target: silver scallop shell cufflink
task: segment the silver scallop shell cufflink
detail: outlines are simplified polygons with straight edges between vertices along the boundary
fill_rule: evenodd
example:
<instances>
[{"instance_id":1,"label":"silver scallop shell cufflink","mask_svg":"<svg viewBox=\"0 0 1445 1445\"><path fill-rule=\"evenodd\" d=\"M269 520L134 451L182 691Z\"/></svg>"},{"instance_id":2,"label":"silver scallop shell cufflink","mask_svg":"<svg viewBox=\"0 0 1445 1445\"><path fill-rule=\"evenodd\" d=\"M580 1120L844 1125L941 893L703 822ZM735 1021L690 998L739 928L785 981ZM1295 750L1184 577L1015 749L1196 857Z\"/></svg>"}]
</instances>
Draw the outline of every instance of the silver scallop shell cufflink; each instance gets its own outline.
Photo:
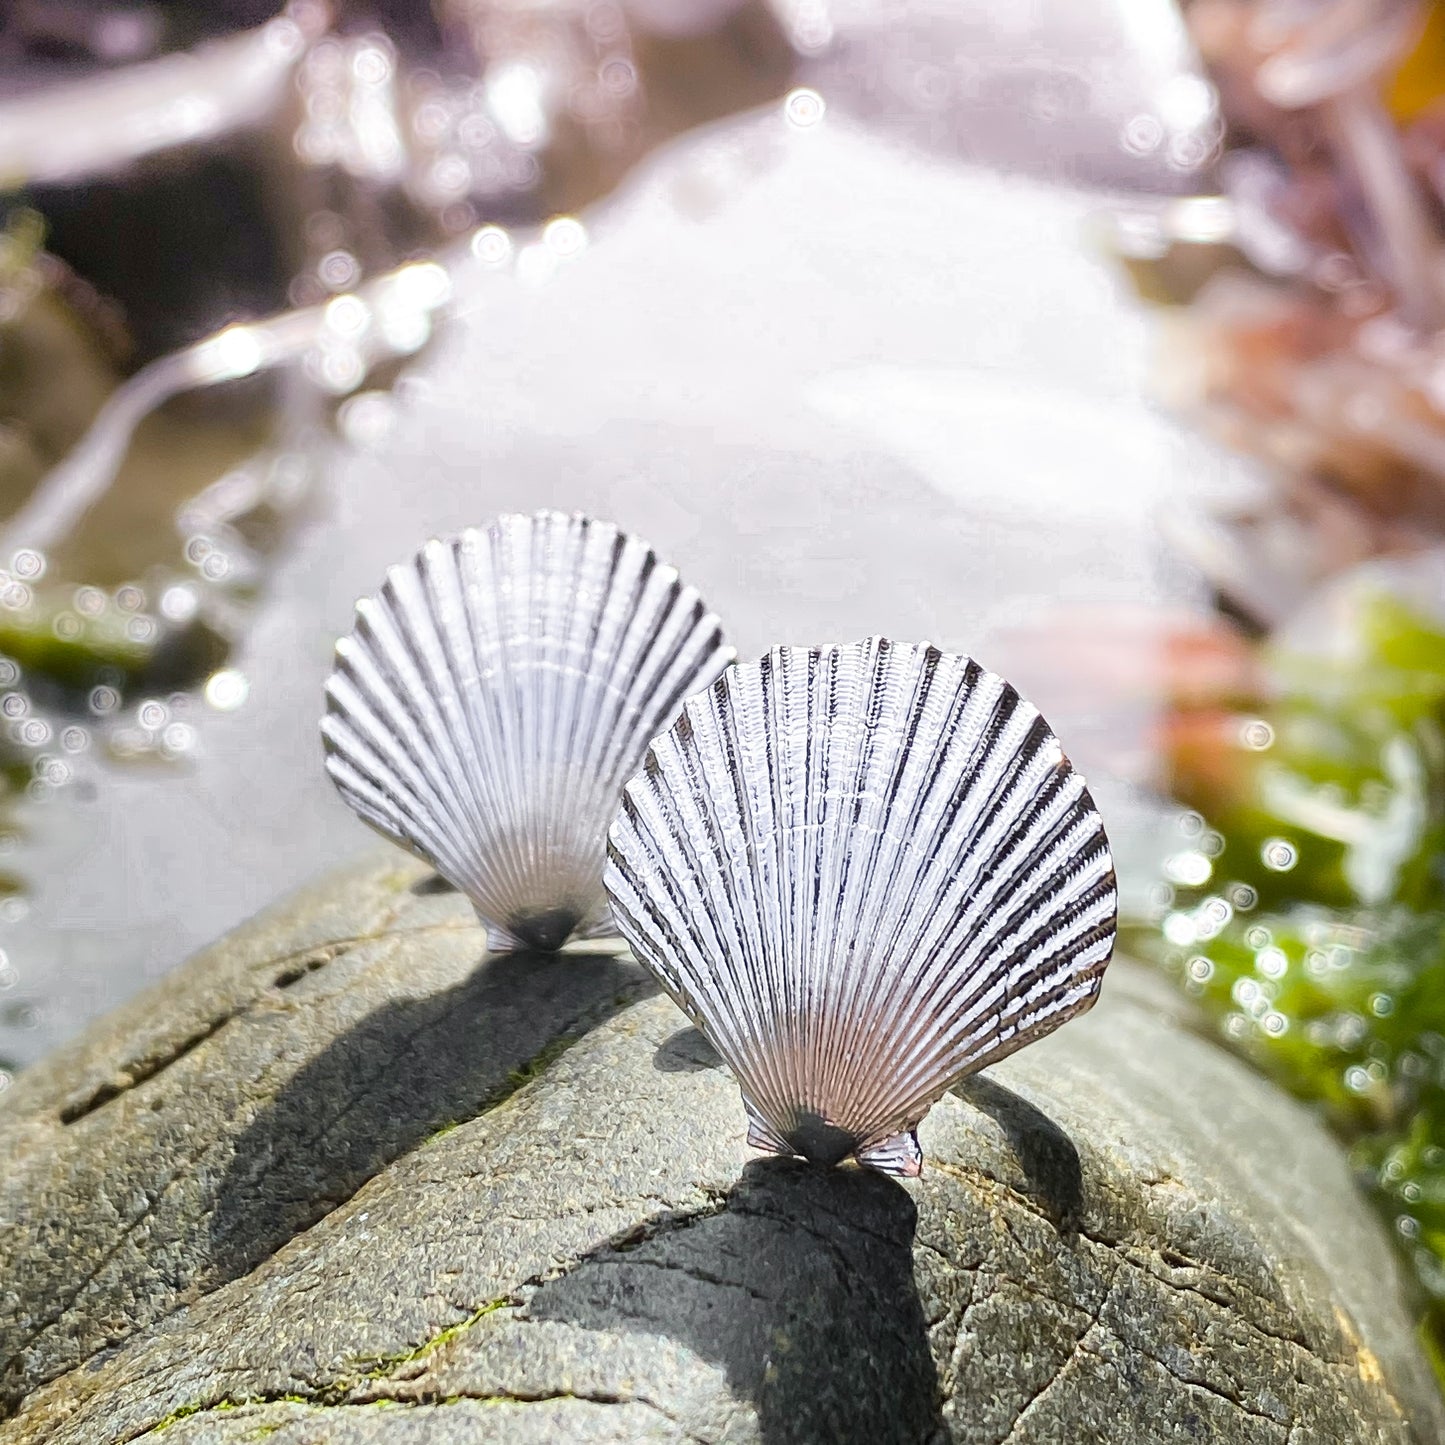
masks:
<instances>
[{"instance_id":1,"label":"silver scallop shell cufflink","mask_svg":"<svg viewBox=\"0 0 1445 1445\"><path fill-rule=\"evenodd\" d=\"M918 1174L922 1157L915 1129L931 1105L954 1083L1046 1034L1094 1003L1113 944L1118 896L1101 816L1043 719L1011 686L967 657L875 638L850 646L775 649L758 663L736 665L687 703L673 727L654 741L610 831L605 883L617 924L635 952L715 1047L742 1086L752 1146L832 1165L848 1157L897 1176Z\"/></svg>"},{"instance_id":2,"label":"silver scallop shell cufflink","mask_svg":"<svg viewBox=\"0 0 1445 1445\"><path fill-rule=\"evenodd\" d=\"M543 511L429 543L357 606L355 629L338 642L322 728L329 773L351 808L470 897L495 949L544 948L616 929L723 1057L741 1086L753 1146L830 1165L850 1157L891 1174L917 1175L922 1157L915 1129L931 1105L958 1080L1042 1036L1094 1003L1113 945L1118 895L1100 814L1041 716L1008 684L967 657L875 637L851 646L775 649L756 664L734 665L715 616L646 545L605 522Z\"/></svg>"},{"instance_id":3,"label":"silver scallop shell cufflink","mask_svg":"<svg viewBox=\"0 0 1445 1445\"><path fill-rule=\"evenodd\" d=\"M646 544L603 521L542 511L533 516L509 515L445 541L430 541L411 561L391 568L379 593L358 603L354 630L338 642L322 728L328 771L346 802L373 828L420 857L472 900L493 949L557 949L571 936L611 932L601 883L606 837L623 785L636 770L651 739L671 723L685 697L712 682L733 658L717 619Z\"/></svg>"}]
</instances>

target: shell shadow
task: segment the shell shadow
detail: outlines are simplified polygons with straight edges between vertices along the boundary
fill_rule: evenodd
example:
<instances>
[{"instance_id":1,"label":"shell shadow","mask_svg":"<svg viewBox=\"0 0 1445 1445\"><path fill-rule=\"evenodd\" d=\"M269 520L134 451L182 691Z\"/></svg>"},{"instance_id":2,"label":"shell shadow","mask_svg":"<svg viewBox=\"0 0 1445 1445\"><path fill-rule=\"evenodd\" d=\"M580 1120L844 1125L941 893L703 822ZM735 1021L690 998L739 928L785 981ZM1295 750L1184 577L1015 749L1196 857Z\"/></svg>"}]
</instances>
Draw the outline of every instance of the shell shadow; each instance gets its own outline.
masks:
<instances>
[{"instance_id":1,"label":"shell shadow","mask_svg":"<svg viewBox=\"0 0 1445 1445\"><path fill-rule=\"evenodd\" d=\"M1039 1201L1062 1234L1077 1233L1083 1210L1083 1171L1077 1148L1064 1130L1039 1108L992 1078L974 1074L956 1085L951 1092L990 1116L1003 1132L1026 1178L1027 1192Z\"/></svg>"},{"instance_id":2,"label":"shell shadow","mask_svg":"<svg viewBox=\"0 0 1445 1445\"><path fill-rule=\"evenodd\" d=\"M209 1221L209 1255L204 1282L209 1288L243 1274L346 1199L388 1164L452 1124L472 1118L525 1083L563 1038L600 1021L651 990L637 966L608 953L517 954L487 956L461 981L434 994L391 1001L369 1013L329 1043L282 1086L238 1137L225 1174L216 1185ZM307 1009L301 1009L296 1029L304 1031Z\"/></svg>"},{"instance_id":3,"label":"shell shadow","mask_svg":"<svg viewBox=\"0 0 1445 1445\"><path fill-rule=\"evenodd\" d=\"M1024 1174L1028 1188L1063 1233L1076 1232L1083 1204L1082 1166L1076 1147L1066 1133L1039 1108L990 1077L975 1074L955 1086L952 1092L991 1117L1001 1128ZM689 1024L671 1035L654 1052L654 1067L663 1072L696 1072L725 1066L713 1046L699 1030Z\"/></svg>"},{"instance_id":4,"label":"shell shadow","mask_svg":"<svg viewBox=\"0 0 1445 1445\"><path fill-rule=\"evenodd\" d=\"M920 1442L943 1438L940 1391L912 1265L917 1209L905 1188L874 1171L852 1168L826 1170L792 1159L771 1158L750 1162L719 1213L661 1223L646 1238L606 1246L536 1292L527 1308L529 1318L565 1321L591 1330L662 1335L723 1367L733 1393L754 1403L765 1445L798 1445L815 1441Z\"/></svg>"},{"instance_id":5,"label":"shell shadow","mask_svg":"<svg viewBox=\"0 0 1445 1445\"><path fill-rule=\"evenodd\" d=\"M659 1071L671 1073L692 1073L723 1067L723 1063L715 1048L697 1028L689 1025L679 1030L662 1043L654 1052L654 1065Z\"/></svg>"},{"instance_id":6,"label":"shell shadow","mask_svg":"<svg viewBox=\"0 0 1445 1445\"><path fill-rule=\"evenodd\" d=\"M459 891L456 886L438 873L433 872L410 885L409 892L414 896L432 896L453 894Z\"/></svg>"}]
</instances>

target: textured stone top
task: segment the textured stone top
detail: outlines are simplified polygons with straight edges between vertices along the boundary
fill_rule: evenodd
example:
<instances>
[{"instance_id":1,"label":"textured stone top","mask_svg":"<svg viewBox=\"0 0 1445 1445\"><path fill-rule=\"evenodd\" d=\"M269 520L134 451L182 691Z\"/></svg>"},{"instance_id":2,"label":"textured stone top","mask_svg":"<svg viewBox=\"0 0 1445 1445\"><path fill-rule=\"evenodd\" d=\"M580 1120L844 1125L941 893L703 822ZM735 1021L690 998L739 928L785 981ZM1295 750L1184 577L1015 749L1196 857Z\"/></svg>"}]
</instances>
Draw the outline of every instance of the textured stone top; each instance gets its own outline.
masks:
<instances>
[{"instance_id":1,"label":"textured stone top","mask_svg":"<svg viewBox=\"0 0 1445 1445\"><path fill-rule=\"evenodd\" d=\"M5 1445L194 1442L749 1441L1176 1442L1431 1442L1445 1438L1445 1416L1402 1309L1394 1260L1336 1148L1312 1118L1172 1017L1173 998L1126 961L1115 962L1095 1012L942 1099L924 1123L925 1176L908 1186L856 1168L829 1172L748 1153L739 1094L704 1042L629 960L596 949L488 959L467 905L408 862L390 857L311 890L237 932L19 1080L0 1109L0 1347Z\"/></svg>"}]
</instances>

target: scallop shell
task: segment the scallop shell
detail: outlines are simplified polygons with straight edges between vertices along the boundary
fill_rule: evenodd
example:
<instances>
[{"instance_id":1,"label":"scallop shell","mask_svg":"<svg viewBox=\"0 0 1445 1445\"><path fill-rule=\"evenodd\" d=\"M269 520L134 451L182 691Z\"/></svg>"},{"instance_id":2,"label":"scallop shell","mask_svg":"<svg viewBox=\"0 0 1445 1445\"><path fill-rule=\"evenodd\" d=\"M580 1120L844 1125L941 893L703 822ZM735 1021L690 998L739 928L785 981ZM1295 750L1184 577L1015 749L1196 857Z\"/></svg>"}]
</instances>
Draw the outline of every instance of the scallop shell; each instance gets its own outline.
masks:
<instances>
[{"instance_id":1,"label":"scallop shell","mask_svg":"<svg viewBox=\"0 0 1445 1445\"><path fill-rule=\"evenodd\" d=\"M495 949L558 949L572 933L610 932L601 885L606 833L622 790L653 736L670 725L687 694L712 682L733 657L716 618L645 543L600 520L543 511L533 516L510 515L446 541L430 541L411 561L391 568L379 593L358 603L354 632L338 641L322 727L328 771L350 807L381 833L421 857L471 899Z\"/></svg>"},{"instance_id":2,"label":"scallop shell","mask_svg":"<svg viewBox=\"0 0 1445 1445\"><path fill-rule=\"evenodd\" d=\"M753 1146L833 1165L850 1155L885 1172L912 1176L922 1164L915 1128L935 1099L960 1079L1040 1037L1093 1004L1113 945L1116 884L1102 820L1042 717L1011 686L967 657L875 638L851 646L774 650L758 663L736 666L688 704L671 730L654 741L610 831L605 883L617 924L637 954L718 1050L742 1086Z\"/></svg>"}]
</instances>

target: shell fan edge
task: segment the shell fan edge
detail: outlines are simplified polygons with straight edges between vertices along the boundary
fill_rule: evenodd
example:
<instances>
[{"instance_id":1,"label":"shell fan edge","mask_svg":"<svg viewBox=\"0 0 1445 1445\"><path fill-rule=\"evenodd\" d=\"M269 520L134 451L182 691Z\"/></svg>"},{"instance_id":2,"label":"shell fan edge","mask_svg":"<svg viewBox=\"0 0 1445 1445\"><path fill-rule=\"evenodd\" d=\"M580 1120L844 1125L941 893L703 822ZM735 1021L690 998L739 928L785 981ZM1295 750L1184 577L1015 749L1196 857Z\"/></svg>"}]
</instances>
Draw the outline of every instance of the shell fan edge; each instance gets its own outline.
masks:
<instances>
[{"instance_id":1,"label":"shell fan edge","mask_svg":"<svg viewBox=\"0 0 1445 1445\"><path fill-rule=\"evenodd\" d=\"M601 880L607 830L622 790L653 736L672 722L688 693L713 681L734 658L718 620L692 588L644 542L611 524L582 515L545 512L508 516L424 545L411 559L389 568L381 589L358 602L353 630L338 641L321 728L327 771L344 799L365 823L432 866L470 899L494 949L554 951L570 938L611 931Z\"/></svg>"},{"instance_id":2,"label":"shell fan edge","mask_svg":"<svg viewBox=\"0 0 1445 1445\"><path fill-rule=\"evenodd\" d=\"M935 1099L961 1078L1034 1041L1093 1004L1113 948L1118 893L1104 824L1085 786L1041 716L1012 686L965 655L872 638L848 646L774 649L756 663L736 663L688 701L672 728L654 740L610 828L605 884L619 932L727 1063L741 1086L753 1146L833 1165L850 1156L888 1173L915 1175L922 1164L915 1128Z\"/></svg>"}]
</instances>

